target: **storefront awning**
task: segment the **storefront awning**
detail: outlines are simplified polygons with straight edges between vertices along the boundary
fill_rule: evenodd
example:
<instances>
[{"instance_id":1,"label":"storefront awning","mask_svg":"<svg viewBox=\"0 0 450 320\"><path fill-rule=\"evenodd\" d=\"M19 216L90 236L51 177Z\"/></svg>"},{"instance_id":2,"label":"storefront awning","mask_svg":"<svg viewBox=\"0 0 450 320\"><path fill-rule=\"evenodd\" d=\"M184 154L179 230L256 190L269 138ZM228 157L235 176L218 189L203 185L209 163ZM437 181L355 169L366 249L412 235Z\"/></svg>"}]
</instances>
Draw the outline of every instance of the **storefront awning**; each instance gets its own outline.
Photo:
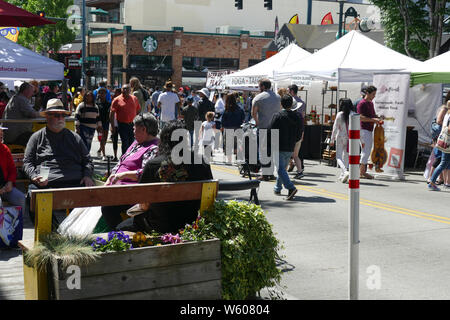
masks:
<instances>
[{"instance_id":1,"label":"storefront awning","mask_svg":"<svg viewBox=\"0 0 450 320\"><path fill-rule=\"evenodd\" d=\"M71 43L61 46L59 49L56 53L61 54L81 54L82 46L82 44L80 43ZM49 51L49 53L54 53L53 51Z\"/></svg>"}]
</instances>

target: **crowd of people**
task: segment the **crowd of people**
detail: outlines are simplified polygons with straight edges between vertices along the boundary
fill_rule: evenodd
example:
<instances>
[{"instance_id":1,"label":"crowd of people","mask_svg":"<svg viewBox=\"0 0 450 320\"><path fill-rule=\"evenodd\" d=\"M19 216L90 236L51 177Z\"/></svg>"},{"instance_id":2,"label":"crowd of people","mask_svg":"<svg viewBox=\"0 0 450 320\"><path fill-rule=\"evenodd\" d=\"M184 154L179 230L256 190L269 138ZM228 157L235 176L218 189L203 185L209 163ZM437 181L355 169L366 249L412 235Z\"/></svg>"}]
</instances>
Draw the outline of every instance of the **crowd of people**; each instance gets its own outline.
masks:
<instances>
[{"instance_id":1,"label":"crowd of people","mask_svg":"<svg viewBox=\"0 0 450 320\"><path fill-rule=\"evenodd\" d=\"M46 127L33 133L30 124L5 122L0 128L0 138L7 144L24 146L23 171L31 182L25 194L15 187L16 171L10 150L4 143L0 143L0 196L12 204L24 207L33 222L35 214L29 204L32 189L47 188L93 186L94 165L89 152L96 132L99 140L98 156L106 160L105 146L110 133L113 144L114 159L117 163L106 181L106 185L164 181L184 181L203 180L212 178L209 162L203 160L201 165L190 163L175 165L170 152L180 140L172 141L171 133L178 129L185 129L191 146L198 145L201 152L222 147L229 162L236 152L239 144L234 134L232 142L227 143L227 134L217 136L217 132L235 131L251 119L256 127L258 150L257 158L261 166L259 180L264 181L276 180L273 193L280 196L283 186L287 191L287 200L293 199L297 190L288 173L296 167L295 180L304 177L304 166L300 151L304 135L306 105L298 95L298 86L292 85L274 92L268 79L259 80L259 93L245 96L237 92L210 92L206 87L198 90L182 87L177 90L171 81L167 81L161 91L159 87L147 91L141 84L138 78L131 78L130 83L114 90L102 82L93 92L80 87L73 97L62 99L59 87L51 83L44 91L37 82L23 82L13 95L0 83L0 111L3 119L31 119L41 117L46 118ZM354 105L350 99L341 99L331 135L331 146L336 148L336 160L340 170L339 181L346 183L349 177L348 166L348 127L350 114L357 111L361 118L361 146L360 179L374 179L367 171L369 156L372 148L374 125L382 122L383 118L376 115L373 103L377 90L373 85L362 88L361 97ZM132 230L154 228L162 232L174 230L193 217L198 202L188 203L190 209L185 216L169 219L171 210L186 203L161 203L158 207L140 204L143 214L122 226L120 213L130 207L102 207L103 217L111 230L118 228ZM428 181L428 189L438 191L438 183L449 187L449 153L434 148L435 160ZM434 142L442 129L450 127L450 102L448 93L446 103L438 110L432 129ZM73 115L75 123L75 132L66 128L66 118ZM274 160L272 153L273 143L278 143L278 156ZM121 141L121 158L117 157L119 136ZM271 139L277 129L278 142ZM191 157L195 156L195 148L191 148ZM49 169L48 175L44 173L44 168ZM229 143L233 146L230 150L226 147ZM273 176L276 167L277 177Z\"/></svg>"}]
</instances>

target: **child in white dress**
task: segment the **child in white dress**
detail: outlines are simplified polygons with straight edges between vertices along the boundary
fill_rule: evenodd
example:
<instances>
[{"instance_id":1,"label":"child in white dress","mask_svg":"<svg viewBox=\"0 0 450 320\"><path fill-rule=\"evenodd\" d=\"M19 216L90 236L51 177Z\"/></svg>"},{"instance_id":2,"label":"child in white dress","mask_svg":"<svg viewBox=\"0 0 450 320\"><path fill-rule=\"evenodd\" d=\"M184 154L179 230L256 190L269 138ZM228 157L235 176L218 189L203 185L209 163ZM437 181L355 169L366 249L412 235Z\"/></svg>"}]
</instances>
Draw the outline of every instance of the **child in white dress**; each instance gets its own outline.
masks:
<instances>
[{"instance_id":1,"label":"child in white dress","mask_svg":"<svg viewBox=\"0 0 450 320\"><path fill-rule=\"evenodd\" d=\"M344 98L339 100L339 112L337 113L335 121L333 127L330 146L336 145L336 157L337 163L341 170L341 173L339 177L339 181L346 183L349 177L348 166L349 159L348 150L348 144L349 140L348 131L349 116L352 110L353 105L351 99Z\"/></svg>"},{"instance_id":2,"label":"child in white dress","mask_svg":"<svg viewBox=\"0 0 450 320\"><path fill-rule=\"evenodd\" d=\"M214 120L215 114L215 113L210 111L206 113L205 118L206 121L203 122L201 128L200 127L199 137L201 146L203 146L203 150L205 151L208 146L212 146L214 144L215 134L216 124Z\"/></svg>"}]
</instances>

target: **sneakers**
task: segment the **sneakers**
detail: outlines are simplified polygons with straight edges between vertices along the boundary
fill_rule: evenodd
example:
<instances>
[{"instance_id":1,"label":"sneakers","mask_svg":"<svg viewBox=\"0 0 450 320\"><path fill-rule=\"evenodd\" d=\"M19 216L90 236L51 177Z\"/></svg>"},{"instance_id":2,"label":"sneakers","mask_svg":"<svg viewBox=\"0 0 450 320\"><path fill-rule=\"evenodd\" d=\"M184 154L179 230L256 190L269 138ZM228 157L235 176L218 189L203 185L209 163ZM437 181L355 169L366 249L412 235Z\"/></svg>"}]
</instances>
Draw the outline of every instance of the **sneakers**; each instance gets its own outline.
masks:
<instances>
[{"instance_id":1,"label":"sneakers","mask_svg":"<svg viewBox=\"0 0 450 320\"><path fill-rule=\"evenodd\" d=\"M275 191L274 189L274 194L277 195L281 195L281 191Z\"/></svg>"},{"instance_id":2,"label":"sneakers","mask_svg":"<svg viewBox=\"0 0 450 320\"><path fill-rule=\"evenodd\" d=\"M276 180L276 177L273 175L263 175L261 176L260 176L256 179L262 181L267 181Z\"/></svg>"},{"instance_id":3,"label":"sneakers","mask_svg":"<svg viewBox=\"0 0 450 320\"><path fill-rule=\"evenodd\" d=\"M292 188L294 189L290 189L288 192L288 195L286 199L287 200L292 200L297 192L298 190L296 188Z\"/></svg>"},{"instance_id":4,"label":"sneakers","mask_svg":"<svg viewBox=\"0 0 450 320\"><path fill-rule=\"evenodd\" d=\"M297 173L294 177L294 179L300 179L304 177L303 169L302 171Z\"/></svg>"},{"instance_id":5,"label":"sneakers","mask_svg":"<svg viewBox=\"0 0 450 320\"><path fill-rule=\"evenodd\" d=\"M375 178L371 175L367 173L363 173L365 174L360 175L360 179L367 179L371 180Z\"/></svg>"},{"instance_id":6,"label":"sneakers","mask_svg":"<svg viewBox=\"0 0 450 320\"><path fill-rule=\"evenodd\" d=\"M349 173L347 170L343 175L341 180L339 180L343 183L347 183L349 177Z\"/></svg>"},{"instance_id":7,"label":"sneakers","mask_svg":"<svg viewBox=\"0 0 450 320\"><path fill-rule=\"evenodd\" d=\"M430 183L429 185L428 183L428 190L433 191L440 191L440 187L439 189L436 185Z\"/></svg>"}]
</instances>

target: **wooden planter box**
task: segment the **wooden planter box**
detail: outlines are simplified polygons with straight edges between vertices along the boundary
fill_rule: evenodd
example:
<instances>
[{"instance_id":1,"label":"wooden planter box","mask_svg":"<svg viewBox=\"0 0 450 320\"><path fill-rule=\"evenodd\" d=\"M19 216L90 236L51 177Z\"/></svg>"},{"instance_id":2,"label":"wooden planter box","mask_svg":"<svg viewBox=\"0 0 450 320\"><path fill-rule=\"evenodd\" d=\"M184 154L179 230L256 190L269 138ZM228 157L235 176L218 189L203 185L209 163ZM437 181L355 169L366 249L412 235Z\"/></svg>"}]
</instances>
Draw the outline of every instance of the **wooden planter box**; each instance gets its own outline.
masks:
<instances>
[{"instance_id":1,"label":"wooden planter box","mask_svg":"<svg viewBox=\"0 0 450 320\"><path fill-rule=\"evenodd\" d=\"M123 252L104 253L98 260L91 264L80 267L81 272L80 289L68 289L75 284L73 271L68 273L61 268L61 261L57 259L52 260L52 268L48 271L49 287L49 298L59 300L86 299L118 299L122 300L131 299L221 299L221 269L220 240L212 239L207 241L138 248Z\"/></svg>"}]
</instances>

